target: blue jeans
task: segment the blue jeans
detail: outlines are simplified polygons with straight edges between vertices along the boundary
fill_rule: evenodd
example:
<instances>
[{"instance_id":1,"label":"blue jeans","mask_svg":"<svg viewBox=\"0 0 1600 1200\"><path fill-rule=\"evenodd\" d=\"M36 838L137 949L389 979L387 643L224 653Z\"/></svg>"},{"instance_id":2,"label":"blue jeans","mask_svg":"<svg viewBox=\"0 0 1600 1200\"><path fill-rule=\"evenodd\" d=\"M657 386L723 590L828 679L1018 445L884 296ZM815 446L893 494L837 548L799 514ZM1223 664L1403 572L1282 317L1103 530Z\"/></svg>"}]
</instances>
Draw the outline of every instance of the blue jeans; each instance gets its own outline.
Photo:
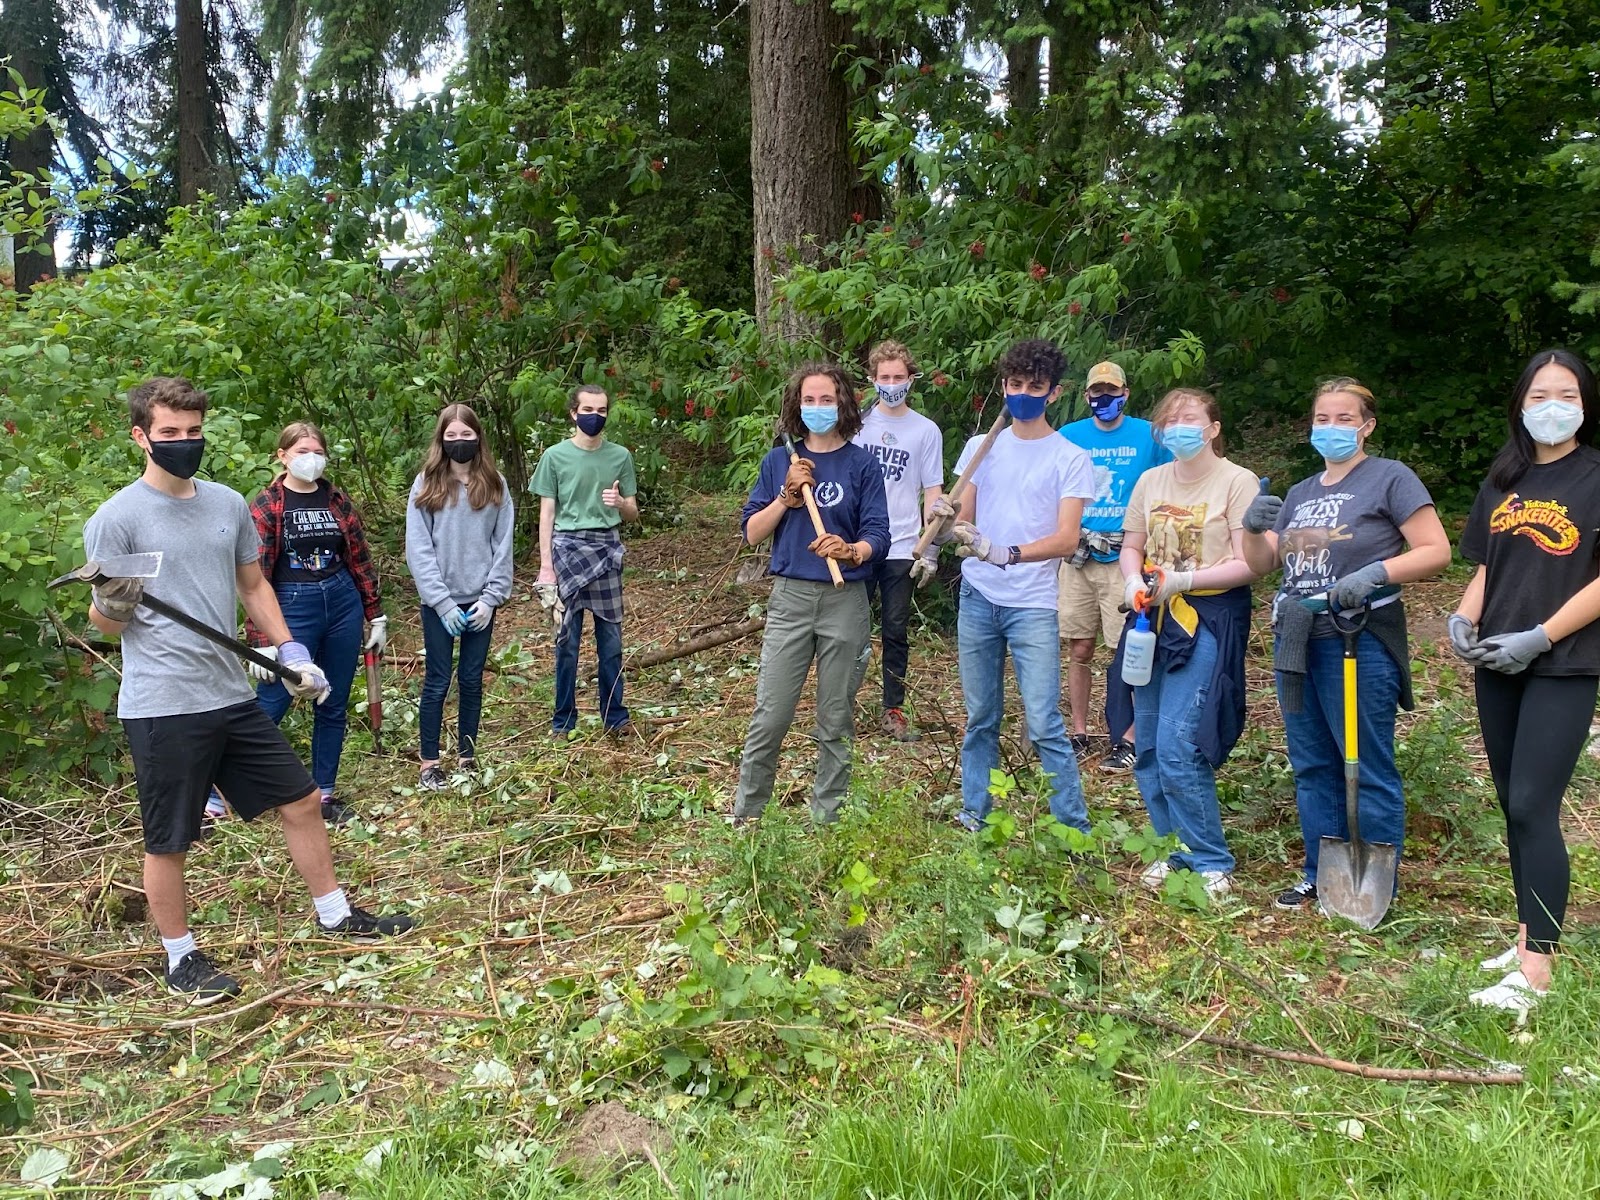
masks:
<instances>
[{"instance_id":1,"label":"blue jeans","mask_svg":"<svg viewBox=\"0 0 1600 1200\"><path fill-rule=\"evenodd\" d=\"M629 713L623 702L622 641L621 623L604 620L591 612L598 660L599 704L605 729L615 729L629 722ZM556 732L568 732L576 728L578 716L576 698L578 659L583 627L584 609L567 609L556 639L555 668L555 705L552 729Z\"/></svg>"},{"instance_id":2,"label":"blue jeans","mask_svg":"<svg viewBox=\"0 0 1600 1200\"><path fill-rule=\"evenodd\" d=\"M441 620L431 607L424 606L421 611L426 661L419 713L420 758L427 763L440 758L440 734L445 699L449 690L457 641L447 633ZM459 687L458 758L465 759L475 758L475 744L481 716L483 690L482 677L492 638L494 621L492 617L489 626L482 631L465 630L460 637L460 655L457 677Z\"/></svg>"},{"instance_id":3,"label":"blue jeans","mask_svg":"<svg viewBox=\"0 0 1600 1200\"><path fill-rule=\"evenodd\" d=\"M1053 787L1049 810L1058 821L1087 832L1090 826L1075 759L1059 708L1061 671L1057 609L1003 607L993 604L966 581L962 581L958 619L959 664L967 716L962 752L962 808L977 819L985 819L991 807L990 774L999 765L999 731L1003 709L1005 659L1009 650L1022 701L1028 733Z\"/></svg>"},{"instance_id":4,"label":"blue jeans","mask_svg":"<svg viewBox=\"0 0 1600 1200\"><path fill-rule=\"evenodd\" d=\"M1288 753L1296 778L1296 796L1305 848L1305 880L1316 884L1321 837L1349 838L1345 808L1342 637L1324 637L1309 640L1303 706L1299 713L1283 713ZM1394 760L1394 734L1401 679L1399 667L1374 635L1363 632L1357 641L1359 794L1359 819L1363 839L1402 847L1405 821L1403 785Z\"/></svg>"},{"instance_id":5,"label":"blue jeans","mask_svg":"<svg viewBox=\"0 0 1600 1200\"><path fill-rule=\"evenodd\" d=\"M1235 864L1221 825L1214 770L1197 748L1195 738L1217 658L1217 641L1203 623L1198 626L1192 654L1183 667L1169 671L1159 655L1150 683L1133 689L1136 757L1134 773L1154 831L1164 837L1176 834L1184 848L1170 858L1171 865L1200 872L1231 872Z\"/></svg>"},{"instance_id":6,"label":"blue jeans","mask_svg":"<svg viewBox=\"0 0 1600 1200\"><path fill-rule=\"evenodd\" d=\"M322 703L312 706L312 775L325 797L333 795L347 727L348 702L361 648L364 611L359 592L349 571L344 571L316 583L287 583L274 586L278 601L293 640L303 644L327 678L332 692ZM292 697L280 680L258 684L257 701L274 723L280 722L292 703Z\"/></svg>"}]
</instances>

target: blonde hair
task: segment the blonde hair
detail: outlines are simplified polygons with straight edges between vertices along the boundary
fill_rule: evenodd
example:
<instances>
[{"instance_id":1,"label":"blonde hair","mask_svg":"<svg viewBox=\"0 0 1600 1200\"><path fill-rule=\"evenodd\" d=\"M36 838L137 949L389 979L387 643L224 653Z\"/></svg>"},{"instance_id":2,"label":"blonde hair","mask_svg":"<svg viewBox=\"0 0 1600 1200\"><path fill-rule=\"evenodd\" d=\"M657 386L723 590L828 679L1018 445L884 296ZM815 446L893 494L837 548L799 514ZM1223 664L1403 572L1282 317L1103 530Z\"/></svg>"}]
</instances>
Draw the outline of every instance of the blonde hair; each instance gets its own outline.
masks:
<instances>
[{"instance_id":1,"label":"blonde hair","mask_svg":"<svg viewBox=\"0 0 1600 1200\"><path fill-rule=\"evenodd\" d=\"M308 421L290 423L280 432L276 448L279 452L287 450L297 442L308 437L314 439L326 454L327 442L320 429L316 424Z\"/></svg>"},{"instance_id":2,"label":"blonde hair","mask_svg":"<svg viewBox=\"0 0 1600 1200\"><path fill-rule=\"evenodd\" d=\"M1152 426L1158 431L1173 422L1178 411L1187 404L1196 403L1204 408L1208 421L1220 424L1221 420L1220 404L1212 394L1202 389L1192 388L1175 388L1166 393L1158 403L1150 419ZM1221 458L1225 452L1225 445L1221 429L1211 443L1212 452Z\"/></svg>"},{"instance_id":3,"label":"blonde hair","mask_svg":"<svg viewBox=\"0 0 1600 1200\"><path fill-rule=\"evenodd\" d=\"M1313 404L1325 395L1345 393L1355 396L1360 402L1361 412L1364 420L1376 420L1376 402L1372 392L1355 378L1347 376L1339 376L1327 380L1319 385L1314 393Z\"/></svg>"},{"instance_id":4,"label":"blonde hair","mask_svg":"<svg viewBox=\"0 0 1600 1200\"><path fill-rule=\"evenodd\" d=\"M905 365L908 375L916 376L917 369L910 351L904 344L891 340L886 340L873 347L868 355L867 364L869 376L875 378L879 368L883 363L891 361L900 361Z\"/></svg>"},{"instance_id":5,"label":"blonde hair","mask_svg":"<svg viewBox=\"0 0 1600 1200\"><path fill-rule=\"evenodd\" d=\"M436 512L455 502L456 493L449 460L443 451L444 433L452 422L461 421L473 431L479 442L479 453L470 465L467 487L468 500L475 511L502 501L505 486L490 452L478 417L469 406L460 403L448 405L440 412L422 468L422 484L415 501L417 508L429 512Z\"/></svg>"}]
</instances>

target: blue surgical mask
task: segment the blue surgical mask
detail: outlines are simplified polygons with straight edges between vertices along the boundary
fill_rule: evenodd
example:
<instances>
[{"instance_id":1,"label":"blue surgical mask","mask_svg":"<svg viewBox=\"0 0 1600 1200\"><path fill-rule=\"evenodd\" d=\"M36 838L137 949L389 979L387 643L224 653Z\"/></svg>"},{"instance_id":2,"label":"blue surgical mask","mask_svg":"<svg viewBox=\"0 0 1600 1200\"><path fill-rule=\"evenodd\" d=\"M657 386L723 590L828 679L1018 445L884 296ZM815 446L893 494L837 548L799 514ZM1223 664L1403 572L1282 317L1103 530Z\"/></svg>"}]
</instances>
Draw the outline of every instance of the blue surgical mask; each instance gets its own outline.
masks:
<instances>
[{"instance_id":1,"label":"blue surgical mask","mask_svg":"<svg viewBox=\"0 0 1600 1200\"><path fill-rule=\"evenodd\" d=\"M875 384L875 389L879 400L892 407L897 407L904 403L911 387L911 381L907 380L900 383L892 384Z\"/></svg>"},{"instance_id":2,"label":"blue surgical mask","mask_svg":"<svg viewBox=\"0 0 1600 1200\"><path fill-rule=\"evenodd\" d=\"M1035 396L1025 392L1013 393L1007 392L1004 397L1007 408L1014 421L1027 421L1036 419L1044 413L1048 396L1044 395Z\"/></svg>"},{"instance_id":3,"label":"blue surgical mask","mask_svg":"<svg viewBox=\"0 0 1600 1200\"><path fill-rule=\"evenodd\" d=\"M1175 458L1185 461L1192 459L1202 452L1207 446L1204 427L1184 424L1174 424L1166 427L1161 431L1160 438L1162 445L1173 454Z\"/></svg>"},{"instance_id":4,"label":"blue surgical mask","mask_svg":"<svg viewBox=\"0 0 1600 1200\"><path fill-rule=\"evenodd\" d=\"M1107 424L1115 422L1121 415L1128 398L1127 393L1087 397L1088 405L1095 418Z\"/></svg>"},{"instance_id":5,"label":"blue surgical mask","mask_svg":"<svg viewBox=\"0 0 1600 1200\"><path fill-rule=\"evenodd\" d=\"M1572 438L1582 426L1584 418L1583 406L1558 400L1548 400L1523 409L1522 416L1524 427L1535 441L1545 445L1557 446Z\"/></svg>"},{"instance_id":6,"label":"blue surgical mask","mask_svg":"<svg viewBox=\"0 0 1600 1200\"><path fill-rule=\"evenodd\" d=\"M1309 440L1315 451L1329 463L1342 463L1353 457L1360 449L1360 440L1357 428L1348 426L1322 425L1313 427Z\"/></svg>"},{"instance_id":7,"label":"blue surgical mask","mask_svg":"<svg viewBox=\"0 0 1600 1200\"><path fill-rule=\"evenodd\" d=\"M825 434L833 431L838 422L838 405L808 405L800 407L801 418L807 429L814 433Z\"/></svg>"}]
</instances>

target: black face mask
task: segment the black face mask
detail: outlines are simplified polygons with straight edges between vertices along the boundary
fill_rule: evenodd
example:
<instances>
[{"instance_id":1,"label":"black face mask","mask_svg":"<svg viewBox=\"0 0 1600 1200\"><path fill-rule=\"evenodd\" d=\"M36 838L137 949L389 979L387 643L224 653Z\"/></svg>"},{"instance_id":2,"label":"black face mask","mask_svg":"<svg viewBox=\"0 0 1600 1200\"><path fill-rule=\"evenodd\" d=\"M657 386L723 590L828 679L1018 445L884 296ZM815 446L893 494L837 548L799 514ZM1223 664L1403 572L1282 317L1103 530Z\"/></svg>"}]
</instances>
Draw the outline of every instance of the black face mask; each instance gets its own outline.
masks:
<instances>
[{"instance_id":1,"label":"black face mask","mask_svg":"<svg viewBox=\"0 0 1600 1200\"><path fill-rule=\"evenodd\" d=\"M478 457L480 446L479 440L474 438L442 442L443 452L451 460L458 463L469 463Z\"/></svg>"},{"instance_id":2,"label":"black face mask","mask_svg":"<svg viewBox=\"0 0 1600 1200\"><path fill-rule=\"evenodd\" d=\"M608 414L598 413L578 413L574 418L577 426L586 436L595 437L602 431L606 424Z\"/></svg>"},{"instance_id":3,"label":"black face mask","mask_svg":"<svg viewBox=\"0 0 1600 1200\"><path fill-rule=\"evenodd\" d=\"M149 457L158 467L177 478L188 479L194 476L200 467L205 452L206 442L203 436L198 438L161 441L148 440Z\"/></svg>"}]
</instances>

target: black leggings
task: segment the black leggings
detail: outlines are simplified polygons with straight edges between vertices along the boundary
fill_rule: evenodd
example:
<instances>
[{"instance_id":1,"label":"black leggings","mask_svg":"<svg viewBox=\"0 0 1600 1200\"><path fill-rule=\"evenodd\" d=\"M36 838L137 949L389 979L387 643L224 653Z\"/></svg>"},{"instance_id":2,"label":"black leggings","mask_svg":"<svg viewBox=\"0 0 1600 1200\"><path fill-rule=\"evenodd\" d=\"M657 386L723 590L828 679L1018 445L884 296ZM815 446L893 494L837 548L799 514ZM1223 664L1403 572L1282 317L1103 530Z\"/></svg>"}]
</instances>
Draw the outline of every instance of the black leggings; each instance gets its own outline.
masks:
<instances>
[{"instance_id":1,"label":"black leggings","mask_svg":"<svg viewBox=\"0 0 1600 1200\"><path fill-rule=\"evenodd\" d=\"M1585 675L1561 676L1508 675L1481 668L1475 672L1476 698L1481 731L1496 792L1507 823L1507 841L1519 922L1527 926L1527 950L1551 955L1557 947L1571 883L1568 854L1560 829L1561 804L1594 717L1598 677Z\"/></svg>"}]
</instances>

